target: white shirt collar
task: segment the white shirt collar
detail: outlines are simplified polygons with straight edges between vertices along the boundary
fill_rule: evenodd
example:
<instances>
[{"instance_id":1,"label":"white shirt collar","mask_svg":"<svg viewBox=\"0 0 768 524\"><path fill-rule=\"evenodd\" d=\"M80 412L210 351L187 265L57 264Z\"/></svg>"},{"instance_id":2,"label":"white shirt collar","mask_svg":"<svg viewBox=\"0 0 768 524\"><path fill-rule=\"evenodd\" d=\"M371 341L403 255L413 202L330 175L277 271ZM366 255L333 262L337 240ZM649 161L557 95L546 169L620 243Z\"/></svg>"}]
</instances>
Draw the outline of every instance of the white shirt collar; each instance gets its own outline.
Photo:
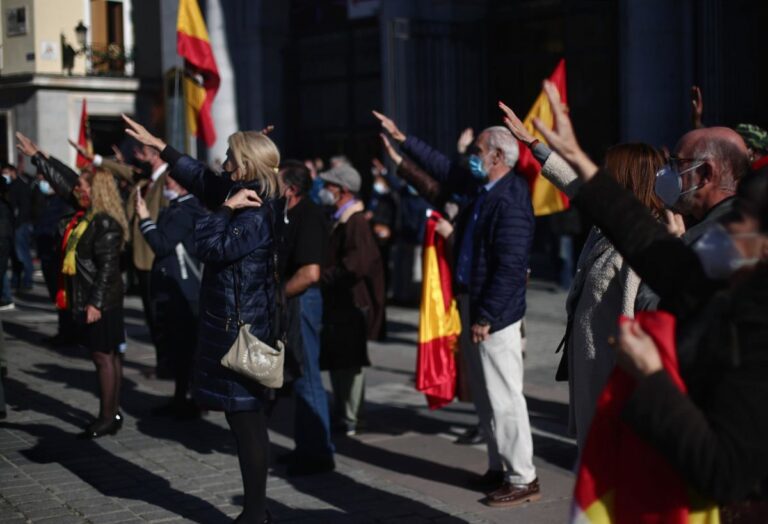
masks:
<instances>
[{"instance_id":1,"label":"white shirt collar","mask_svg":"<svg viewBox=\"0 0 768 524\"><path fill-rule=\"evenodd\" d=\"M162 164L162 165L155 169L152 173L151 177L151 181L154 182L164 173L168 166L167 162Z\"/></svg>"}]
</instances>

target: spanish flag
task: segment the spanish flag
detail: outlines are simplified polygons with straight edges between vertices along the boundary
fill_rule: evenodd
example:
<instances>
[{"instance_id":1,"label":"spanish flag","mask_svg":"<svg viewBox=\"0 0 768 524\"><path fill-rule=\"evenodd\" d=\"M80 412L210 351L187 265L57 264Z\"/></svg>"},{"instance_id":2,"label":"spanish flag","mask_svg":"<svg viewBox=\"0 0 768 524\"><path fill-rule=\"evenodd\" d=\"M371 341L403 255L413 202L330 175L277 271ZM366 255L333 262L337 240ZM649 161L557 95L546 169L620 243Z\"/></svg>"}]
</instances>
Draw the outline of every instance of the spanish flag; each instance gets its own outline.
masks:
<instances>
[{"instance_id":1,"label":"spanish flag","mask_svg":"<svg viewBox=\"0 0 768 524\"><path fill-rule=\"evenodd\" d=\"M700 498L690 491L680 476L661 455L638 436L620 418L621 410L634 389L634 379L622 370L616 367L601 394L584 449L575 487L570 524L719 524L719 512L716 506ZM679 389L685 393L686 388L679 374L675 349L675 318L667 312L639 312L636 317L642 327L656 343L665 369Z\"/></svg>"},{"instance_id":2,"label":"spanish flag","mask_svg":"<svg viewBox=\"0 0 768 524\"><path fill-rule=\"evenodd\" d=\"M445 255L444 238L436 233L436 227L441 215L432 210L427 220L423 249L423 279L418 338L418 350L416 380L416 389L425 393L430 409L437 409L453 401L456 393L456 381L457 375L455 354L461 327L457 306L452 292L450 268Z\"/></svg>"},{"instance_id":3,"label":"spanish flag","mask_svg":"<svg viewBox=\"0 0 768 524\"><path fill-rule=\"evenodd\" d=\"M540 174L541 167L529 150L524 144L520 144L520 153L516 170L527 178L531 192L534 216L543 216L567 210L569 206L568 198ZM546 143L543 136L536 130L533 124L534 119L538 118L550 128L553 128L553 114L544 90L542 90L525 118L523 123L530 133L542 143ZM562 102L567 104L565 59L561 59L549 79L558 88Z\"/></svg>"},{"instance_id":4,"label":"spanish flag","mask_svg":"<svg viewBox=\"0 0 768 524\"><path fill-rule=\"evenodd\" d=\"M186 119L189 132L194 136L200 136L208 147L214 144L216 136L211 111L212 104L220 84L220 78L204 20L197 0L180 0L177 23L177 53L185 59L184 89L186 104Z\"/></svg>"},{"instance_id":5,"label":"spanish flag","mask_svg":"<svg viewBox=\"0 0 768 524\"><path fill-rule=\"evenodd\" d=\"M82 101L80 124L78 139L78 145L86 149L89 153L93 153L93 148L90 131L88 120L87 105L85 97ZM87 166L92 162L78 152L76 158L76 168L82 168Z\"/></svg>"}]
</instances>

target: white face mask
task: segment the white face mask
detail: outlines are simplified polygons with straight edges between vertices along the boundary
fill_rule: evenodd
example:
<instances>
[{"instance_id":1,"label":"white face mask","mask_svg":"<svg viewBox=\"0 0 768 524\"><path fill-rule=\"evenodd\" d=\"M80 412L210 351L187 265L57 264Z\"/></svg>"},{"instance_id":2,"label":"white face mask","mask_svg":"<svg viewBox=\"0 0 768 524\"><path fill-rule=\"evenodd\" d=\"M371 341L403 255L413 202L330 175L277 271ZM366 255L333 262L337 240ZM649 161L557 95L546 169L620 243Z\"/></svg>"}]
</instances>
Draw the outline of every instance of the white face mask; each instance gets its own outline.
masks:
<instances>
[{"instance_id":1,"label":"white face mask","mask_svg":"<svg viewBox=\"0 0 768 524\"><path fill-rule=\"evenodd\" d=\"M334 206L339 198L335 194L328 189L324 187L319 190L318 195L319 201L320 199L321 204L328 206Z\"/></svg>"},{"instance_id":2,"label":"white face mask","mask_svg":"<svg viewBox=\"0 0 768 524\"><path fill-rule=\"evenodd\" d=\"M176 199L180 196L178 192L174 190L169 189L165 189L164 188L163 193L164 198L170 201L172 201Z\"/></svg>"},{"instance_id":3,"label":"white face mask","mask_svg":"<svg viewBox=\"0 0 768 524\"><path fill-rule=\"evenodd\" d=\"M752 266L758 263L760 259L755 257L751 258L745 258L737 248L733 240L733 236L728 232L722 224L715 223L694 243L693 248L697 255L707 276L714 280L725 280L741 268ZM740 235L742 237L757 237L759 233L748 233Z\"/></svg>"}]
</instances>

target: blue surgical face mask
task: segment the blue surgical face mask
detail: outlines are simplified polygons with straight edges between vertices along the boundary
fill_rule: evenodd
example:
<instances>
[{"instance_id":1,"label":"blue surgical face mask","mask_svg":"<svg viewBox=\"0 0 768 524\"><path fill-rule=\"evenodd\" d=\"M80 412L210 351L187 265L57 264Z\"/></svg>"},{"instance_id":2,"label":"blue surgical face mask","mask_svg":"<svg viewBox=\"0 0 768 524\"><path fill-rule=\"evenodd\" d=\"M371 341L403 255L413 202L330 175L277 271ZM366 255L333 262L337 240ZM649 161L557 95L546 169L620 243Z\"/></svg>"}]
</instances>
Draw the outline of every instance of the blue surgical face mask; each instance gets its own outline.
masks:
<instances>
[{"instance_id":1,"label":"blue surgical face mask","mask_svg":"<svg viewBox=\"0 0 768 524\"><path fill-rule=\"evenodd\" d=\"M376 181L373 185L373 189L375 193L383 195L389 193L389 189L386 184L381 183Z\"/></svg>"},{"instance_id":2,"label":"blue surgical face mask","mask_svg":"<svg viewBox=\"0 0 768 524\"><path fill-rule=\"evenodd\" d=\"M7 174L3 174L2 176L5 181L6 184L10 184L12 181L12 180L11 176Z\"/></svg>"},{"instance_id":3,"label":"blue surgical face mask","mask_svg":"<svg viewBox=\"0 0 768 524\"><path fill-rule=\"evenodd\" d=\"M668 208L672 208L677 204L681 197L693 193L702 187L702 184L696 184L684 191L682 189L682 176L691 174L705 162L696 160L691 166L681 171L673 164L666 164L656 173L656 177L654 189L656 194Z\"/></svg>"},{"instance_id":4,"label":"blue surgical face mask","mask_svg":"<svg viewBox=\"0 0 768 524\"><path fill-rule=\"evenodd\" d=\"M480 180L484 180L488 178L488 174L483 165L483 159L478 155L474 154L469 156L469 167L471 172L474 177Z\"/></svg>"},{"instance_id":5,"label":"blue surgical face mask","mask_svg":"<svg viewBox=\"0 0 768 524\"><path fill-rule=\"evenodd\" d=\"M734 243L732 235L719 223L715 223L694 243L693 248L699 259L706 275L712 280L726 280L734 273L741 268L754 265L759 262L759 258L747 258L743 256ZM747 233L740 236L758 237L758 233Z\"/></svg>"},{"instance_id":6,"label":"blue surgical face mask","mask_svg":"<svg viewBox=\"0 0 768 524\"><path fill-rule=\"evenodd\" d=\"M52 194L53 192L49 182L46 180L40 180L38 183L38 187L41 192L46 195Z\"/></svg>"}]
</instances>

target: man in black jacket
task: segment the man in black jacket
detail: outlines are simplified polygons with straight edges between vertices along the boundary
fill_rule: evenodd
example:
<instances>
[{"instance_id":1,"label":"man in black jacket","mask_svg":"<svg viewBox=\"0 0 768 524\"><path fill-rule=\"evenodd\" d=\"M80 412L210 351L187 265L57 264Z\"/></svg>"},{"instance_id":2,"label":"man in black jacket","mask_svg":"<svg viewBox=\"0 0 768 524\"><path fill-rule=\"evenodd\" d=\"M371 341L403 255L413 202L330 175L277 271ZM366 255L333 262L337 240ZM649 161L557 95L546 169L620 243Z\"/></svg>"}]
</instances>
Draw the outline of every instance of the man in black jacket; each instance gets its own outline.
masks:
<instances>
[{"instance_id":1,"label":"man in black jacket","mask_svg":"<svg viewBox=\"0 0 768 524\"><path fill-rule=\"evenodd\" d=\"M20 176L14 164L6 164L2 170L3 177L9 186L8 193L8 199L13 209L14 215L14 248L13 287L17 289L30 290L33 284L33 265L31 251L32 232L33 228L32 219L32 200L33 194L29 182Z\"/></svg>"}]
</instances>

